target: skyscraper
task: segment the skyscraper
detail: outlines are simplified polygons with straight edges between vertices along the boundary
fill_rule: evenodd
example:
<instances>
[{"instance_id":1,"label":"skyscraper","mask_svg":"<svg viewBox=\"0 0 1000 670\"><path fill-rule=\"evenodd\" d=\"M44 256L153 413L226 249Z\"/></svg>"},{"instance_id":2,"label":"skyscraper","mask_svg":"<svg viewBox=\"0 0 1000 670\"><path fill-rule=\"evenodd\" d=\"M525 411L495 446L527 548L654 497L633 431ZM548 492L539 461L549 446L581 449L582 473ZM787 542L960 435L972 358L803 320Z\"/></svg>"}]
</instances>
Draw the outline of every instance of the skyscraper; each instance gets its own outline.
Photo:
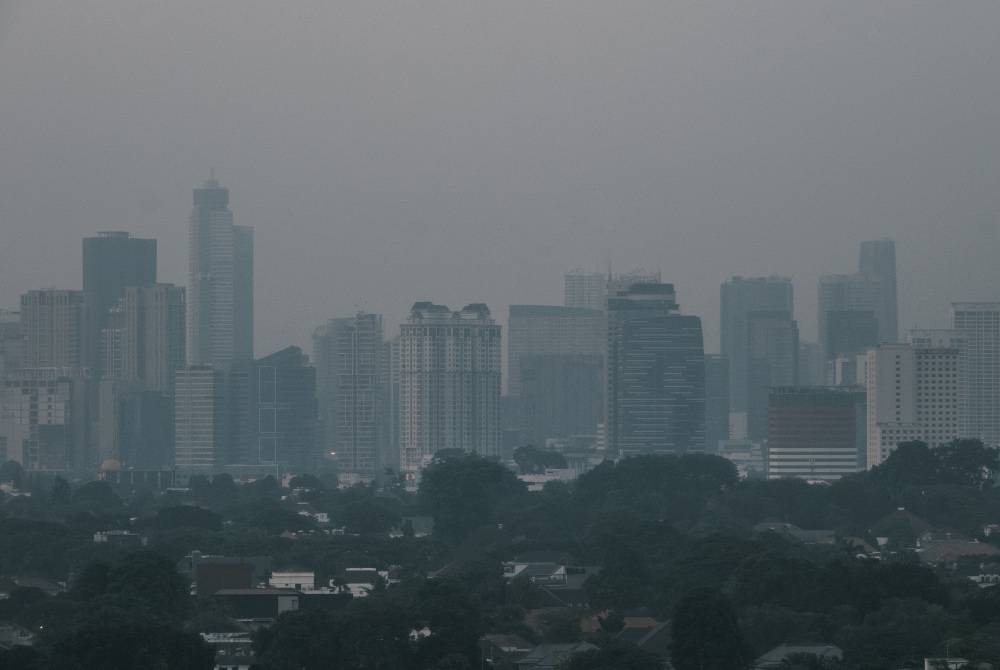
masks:
<instances>
[{"instance_id":1,"label":"skyscraper","mask_svg":"<svg viewBox=\"0 0 1000 670\"><path fill-rule=\"evenodd\" d=\"M706 354L705 361L706 426L705 431L706 450L711 453L717 452L720 441L728 440L730 435L729 428L730 403L729 384L730 367L728 359L718 354Z\"/></svg>"},{"instance_id":2,"label":"skyscraper","mask_svg":"<svg viewBox=\"0 0 1000 670\"><path fill-rule=\"evenodd\" d=\"M526 443L543 448L549 438L565 438L576 435L595 435L603 414L603 390L604 356L595 354L545 354L525 354L520 357L520 369L521 388L520 405Z\"/></svg>"},{"instance_id":3,"label":"skyscraper","mask_svg":"<svg viewBox=\"0 0 1000 670\"><path fill-rule=\"evenodd\" d=\"M507 395L517 397L521 392L521 357L528 355L557 354L568 355L574 354L599 356L603 359L606 344L605 327L605 314L603 310L554 306L532 305L511 305L509 309L508 328L508 362Z\"/></svg>"},{"instance_id":4,"label":"skyscraper","mask_svg":"<svg viewBox=\"0 0 1000 670\"><path fill-rule=\"evenodd\" d=\"M154 284L157 278L157 243L155 239L144 239L134 238L127 232L99 232L95 237L83 238L83 289L87 306L87 317L85 337L87 348L84 358L84 365L93 369L96 374L103 374L102 332L107 326L109 312L123 296L126 287L145 287Z\"/></svg>"},{"instance_id":5,"label":"skyscraper","mask_svg":"<svg viewBox=\"0 0 1000 670\"><path fill-rule=\"evenodd\" d=\"M25 348L24 336L21 322L20 313L16 311L0 310L0 385L9 372L23 367Z\"/></svg>"},{"instance_id":6,"label":"skyscraper","mask_svg":"<svg viewBox=\"0 0 1000 670\"><path fill-rule=\"evenodd\" d=\"M894 242L890 240L862 242L860 250L859 273L847 275L828 275L820 278L818 301L818 334L825 365L842 353L860 353L860 351L836 351L837 345L830 341L834 329L843 335L858 326L844 312L868 312L875 331L874 341L864 347L882 343L898 342L895 253ZM844 322L839 324L830 321Z\"/></svg>"},{"instance_id":7,"label":"skyscraper","mask_svg":"<svg viewBox=\"0 0 1000 670\"><path fill-rule=\"evenodd\" d=\"M25 339L25 352L23 362L24 368L82 368L85 349L85 304L83 291L43 289L30 291L21 296L20 320Z\"/></svg>"},{"instance_id":8,"label":"skyscraper","mask_svg":"<svg viewBox=\"0 0 1000 670\"><path fill-rule=\"evenodd\" d=\"M793 287L790 278L776 276L747 278L735 276L720 286L720 351L730 362L730 411L734 413L746 413L748 405L748 388L749 343L748 314L764 312L786 314L789 321L793 318Z\"/></svg>"},{"instance_id":9,"label":"skyscraper","mask_svg":"<svg viewBox=\"0 0 1000 670\"><path fill-rule=\"evenodd\" d=\"M462 449L490 458L499 458L499 408L501 377L501 328L493 319L486 304L470 304L455 313L445 306L420 301L412 306L409 318L400 328L400 430L401 472L415 473L428 463L437 451L445 449Z\"/></svg>"},{"instance_id":10,"label":"skyscraper","mask_svg":"<svg viewBox=\"0 0 1000 670\"><path fill-rule=\"evenodd\" d=\"M961 437L976 438L991 446L1000 446L1000 303L959 303L952 303L953 317L953 328L961 334L959 403L961 415L960 420Z\"/></svg>"},{"instance_id":11,"label":"skyscraper","mask_svg":"<svg viewBox=\"0 0 1000 670\"><path fill-rule=\"evenodd\" d=\"M174 466L184 470L203 470L207 472L217 471L231 459L232 442L231 413L227 400L229 381L225 372L208 366L190 366L182 370L178 370L175 377L174 414Z\"/></svg>"},{"instance_id":12,"label":"skyscraper","mask_svg":"<svg viewBox=\"0 0 1000 670\"><path fill-rule=\"evenodd\" d=\"M209 365L228 370L234 365L249 364L253 357L253 228L233 225L233 214L229 206L229 191L211 178L194 191L194 207L190 218L189 239L189 274L187 300L187 360L190 365Z\"/></svg>"},{"instance_id":13,"label":"skyscraper","mask_svg":"<svg viewBox=\"0 0 1000 670\"><path fill-rule=\"evenodd\" d=\"M898 342L897 290L895 244L893 240L881 239L882 240L863 241L860 246L859 273L863 276L877 279L881 285L880 301L876 317L879 323L879 337L881 342Z\"/></svg>"},{"instance_id":14,"label":"skyscraper","mask_svg":"<svg viewBox=\"0 0 1000 670\"><path fill-rule=\"evenodd\" d=\"M244 464L278 464L297 472L315 470L320 455L317 432L316 370L308 365L308 359L299 348L292 346L255 361L254 383L256 412L252 422L256 427L255 453L243 459Z\"/></svg>"},{"instance_id":15,"label":"skyscraper","mask_svg":"<svg viewBox=\"0 0 1000 670\"><path fill-rule=\"evenodd\" d=\"M589 272L582 269L574 269L564 275L564 303L565 307L598 310L604 311L607 294L607 276L600 272Z\"/></svg>"},{"instance_id":16,"label":"skyscraper","mask_svg":"<svg viewBox=\"0 0 1000 670\"><path fill-rule=\"evenodd\" d=\"M109 311L110 318L101 339L105 342L105 373L108 377L132 383L144 390L172 394L174 373L185 366L185 293L183 288L168 284L156 284L148 287L126 287L118 304Z\"/></svg>"},{"instance_id":17,"label":"skyscraper","mask_svg":"<svg viewBox=\"0 0 1000 670\"><path fill-rule=\"evenodd\" d=\"M24 468L34 470L69 470L96 466L90 453L90 439L88 406L92 395L83 381L73 370L50 367L14 370L0 385L0 448L4 452L4 458L21 463Z\"/></svg>"},{"instance_id":18,"label":"skyscraper","mask_svg":"<svg viewBox=\"0 0 1000 670\"><path fill-rule=\"evenodd\" d=\"M385 353L381 315L360 312L353 317L332 319L315 331L313 337L314 357L317 368L317 378L320 413L325 437L325 448L328 454L335 454L339 471L355 481L371 481L383 463L380 453L390 428L386 420L388 399L383 389Z\"/></svg>"},{"instance_id":19,"label":"skyscraper","mask_svg":"<svg viewBox=\"0 0 1000 670\"><path fill-rule=\"evenodd\" d=\"M751 440L766 440L769 389L778 386L792 386L796 384L798 373L799 334L797 324L786 311L756 311L746 314L747 332L747 389L746 393L747 433L746 437Z\"/></svg>"},{"instance_id":20,"label":"skyscraper","mask_svg":"<svg viewBox=\"0 0 1000 670\"><path fill-rule=\"evenodd\" d=\"M606 415L609 452L619 457L648 454L676 454L705 450L705 364L701 322L699 317L680 315L672 284L637 284L608 300L608 346L606 384Z\"/></svg>"}]
</instances>

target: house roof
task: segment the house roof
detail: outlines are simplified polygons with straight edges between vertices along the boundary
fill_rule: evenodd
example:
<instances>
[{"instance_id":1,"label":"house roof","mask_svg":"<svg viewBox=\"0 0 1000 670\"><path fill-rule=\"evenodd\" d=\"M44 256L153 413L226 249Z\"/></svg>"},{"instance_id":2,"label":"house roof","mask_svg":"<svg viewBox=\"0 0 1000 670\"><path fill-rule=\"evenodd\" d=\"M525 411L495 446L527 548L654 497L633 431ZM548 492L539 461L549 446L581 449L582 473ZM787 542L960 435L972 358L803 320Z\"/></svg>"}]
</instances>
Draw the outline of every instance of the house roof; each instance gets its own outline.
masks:
<instances>
[{"instance_id":1,"label":"house roof","mask_svg":"<svg viewBox=\"0 0 1000 670\"><path fill-rule=\"evenodd\" d=\"M838 660L843 658L843 651L835 645L822 643L818 644L798 643L800 644L781 644L758 658L754 664L755 669L759 670L785 667L784 661L794 655L811 655L821 659Z\"/></svg>"},{"instance_id":2,"label":"house roof","mask_svg":"<svg viewBox=\"0 0 1000 670\"><path fill-rule=\"evenodd\" d=\"M962 557L971 556L1000 556L1000 550L992 545L975 541L957 540L923 542L918 552L921 561L932 564L952 562Z\"/></svg>"},{"instance_id":3,"label":"house roof","mask_svg":"<svg viewBox=\"0 0 1000 670\"><path fill-rule=\"evenodd\" d=\"M595 645L584 642L579 643L549 644L539 645L517 662L519 668L525 669L532 668L544 669L557 667L567 659L576 654L598 649Z\"/></svg>"}]
</instances>

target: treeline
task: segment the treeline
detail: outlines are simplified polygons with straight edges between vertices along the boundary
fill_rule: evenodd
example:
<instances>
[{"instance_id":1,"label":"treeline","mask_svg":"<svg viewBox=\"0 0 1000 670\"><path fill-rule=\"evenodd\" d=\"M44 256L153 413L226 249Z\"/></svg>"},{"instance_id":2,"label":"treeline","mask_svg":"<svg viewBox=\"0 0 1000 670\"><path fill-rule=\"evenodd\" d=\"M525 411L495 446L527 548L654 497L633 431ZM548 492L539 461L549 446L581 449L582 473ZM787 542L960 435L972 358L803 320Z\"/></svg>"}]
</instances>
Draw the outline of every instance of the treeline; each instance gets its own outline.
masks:
<instances>
[{"instance_id":1,"label":"treeline","mask_svg":"<svg viewBox=\"0 0 1000 670\"><path fill-rule=\"evenodd\" d=\"M872 525L900 506L936 527L984 540L982 526L1000 522L996 451L966 440L932 450L919 443L903 444L881 467L821 487L798 481L740 481L732 464L714 456L640 457L602 465L569 484L554 482L534 494L501 465L461 452L444 453L425 470L419 494L359 487L343 491L315 476L297 478L293 497L271 478L240 486L225 476L195 481L187 497L116 491L101 482L71 488L58 480L29 498L6 499L0 517L0 568L4 575L33 574L68 581L70 590L56 597L18 588L0 606L0 618L15 621L40 634L37 651L0 654L0 667L131 667L138 653L150 654L163 667L207 667L196 631L205 616L224 616L211 603L182 594L173 565L193 549L219 554L272 556L276 567L314 568L321 582L352 566L400 566L401 582L340 609L289 613L255 639L261 669L350 667L453 670L480 667L476 642L483 633L515 633L532 642L591 641L600 649L575 659L570 668L654 668L658 661L614 640L624 614L638 612L672 622L674 667L737 669L782 642L827 642L845 649L844 670L921 667L923 657L950 654L1000 666L1000 589L982 589L953 572L921 565L905 528L894 530L880 560L862 559L848 542L811 546L753 528L768 518L876 545ZM577 565L602 567L586 584L591 611L549 609L531 582L503 579L501 563L538 549L560 552ZM124 527L149 535L149 546L138 555L92 543L92 533ZM420 514L434 518L433 537L389 537L387 531ZM344 535L316 532L315 521L296 512L304 504L328 514ZM126 631L102 665L86 665L121 624ZM580 617L593 615L599 623L597 632L581 633ZM522 468L533 472L541 457L530 453Z\"/></svg>"}]
</instances>

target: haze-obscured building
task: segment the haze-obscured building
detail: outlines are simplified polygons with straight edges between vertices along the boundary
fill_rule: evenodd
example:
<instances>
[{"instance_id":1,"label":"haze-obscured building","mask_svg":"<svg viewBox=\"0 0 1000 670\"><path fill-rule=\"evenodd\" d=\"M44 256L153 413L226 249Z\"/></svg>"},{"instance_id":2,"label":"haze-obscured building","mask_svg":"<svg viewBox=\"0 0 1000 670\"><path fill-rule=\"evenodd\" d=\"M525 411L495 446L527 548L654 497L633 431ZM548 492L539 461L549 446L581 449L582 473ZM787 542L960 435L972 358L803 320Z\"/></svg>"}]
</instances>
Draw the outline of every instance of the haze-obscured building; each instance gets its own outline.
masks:
<instances>
[{"instance_id":1,"label":"haze-obscured building","mask_svg":"<svg viewBox=\"0 0 1000 670\"><path fill-rule=\"evenodd\" d=\"M701 322L698 317L680 314L672 284L637 284L608 300L608 348L606 390L608 450L617 457L647 454L677 454L703 451L705 447L705 364Z\"/></svg>"},{"instance_id":2,"label":"haze-obscured building","mask_svg":"<svg viewBox=\"0 0 1000 670\"><path fill-rule=\"evenodd\" d=\"M190 366L176 372L175 379L174 412L174 464L178 469L191 470L218 471L228 462L232 461L234 431L232 425L232 415L228 395L230 380L225 372L207 365Z\"/></svg>"},{"instance_id":3,"label":"haze-obscured building","mask_svg":"<svg viewBox=\"0 0 1000 670\"><path fill-rule=\"evenodd\" d=\"M770 396L767 454L768 479L791 477L815 481L834 481L848 474L865 469L866 460L866 413L865 392L860 388L834 387L780 387L771 389Z\"/></svg>"},{"instance_id":4,"label":"haze-obscured building","mask_svg":"<svg viewBox=\"0 0 1000 670\"><path fill-rule=\"evenodd\" d=\"M979 439L989 446L1000 446L1000 303L966 302L952 303L953 327L961 338L959 399L960 415L960 432L962 437Z\"/></svg>"},{"instance_id":5,"label":"haze-obscured building","mask_svg":"<svg viewBox=\"0 0 1000 670\"><path fill-rule=\"evenodd\" d=\"M335 455L339 471L367 481L371 480L383 466L382 452L388 442L388 432L393 430L387 419L391 399L386 392L385 384L389 382L385 356L393 353L387 349L383 339L382 316L361 312L352 317L332 319L315 331L313 336L314 356L317 368L317 385L325 448L328 455Z\"/></svg>"},{"instance_id":6,"label":"haze-obscured building","mask_svg":"<svg viewBox=\"0 0 1000 670\"><path fill-rule=\"evenodd\" d=\"M400 430L401 472L416 473L430 461L436 452L445 449L464 449L488 458L499 458L499 407L501 376L501 328L493 319L486 304L471 304L458 311L428 302L418 302L413 305L408 320L400 327Z\"/></svg>"},{"instance_id":7,"label":"haze-obscured building","mask_svg":"<svg viewBox=\"0 0 1000 670\"><path fill-rule=\"evenodd\" d=\"M252 385L254 392L252 403L254 418L249 458L241 459L245 465L277 464L288 470L298 472L310 472L316 470L321 454L317 435L318 413L317 404L316 371L300 348L291 346L255 361Z\"/></svg>"},{"instance_id":8,"label":"haze-obscured building","mask_svg":"<svg viewBox=\"0 0 1000 670\"><path fill-rule=\"evenodd\" d=\"M253 228L234 225L233 213L229 206L229 191L212 178L201 187L194 190L194 204L189 226L189 267L187 293L187 361L189 365L211 365L220 369L229 369L234 365L249 364L253 357Z\"/></svg>"},{"instance_id":9,"label":"haze-obscured building","mask_svg":"<svg viewBox=\"0 0 1000 670\"><path fill-rule=\"evenodd\" d=\"M41 289L30 291L20 297L20 320L25 344L23 368L67 368L82 369L84 355L85 305L83 292L74 290Z\"/></svg>"},{"instance_id":10,"label":"haze-obscured building","mask_svg":"<svg viewBox=\"0 0 1000 670\"><path fill-rule=\"evenodd\" d=\"M83 261L83 290L87 306L85 366L92 368L97 375L105 374L102 333L108 326L109 311L124 297L126 287L148 287L157 282L157 240L135 238L125 231L99 232L96 236L84 238L82 243Z\"/></svg>"},{"instance_id":11,"label":"haze-obscured building","mask_svg":"<svg viewBox=\"0 0 1000 670\"><path fill-rule=\"evenodd\" d=\"M594 434L603 414L603 400L604 356L596 354L532 354L520 355L521 407L525 443L544 448L547 440Z\"/></svg>"},{"instance_id":12,"label":"haze-obscured building","mask_svg":"<svg viewBox=\"0 0 1000 670\"><path fill-rule=\"evenodd\" d=\"M745 277L735 276L720 286L720 353L730 361L730 412L747 414L749 407L750 380L749 376L750 346L749 315L754 314L785 314L787 320L792 320L794 311L793 286L789 278L776 276L762 277Z\"/></svg>"},{"instance_id":13,"label":"haze-obscured building","mask_svg":"<svg viewBox=\"0 0 1000 670\"><path fill-rule=\"evenodd\" d=\"M75 368L24 368L10 372L2 384L2 395L0 399L0 456L5 460L15 460L28 470L72 470L92 465L93 456L90 452L89 404L93 399L88 385Z\"/></svg>"},{"instance_id":14,"label":"haze-obscured building","mask_svg":"<svg viewBox=\"0 0 1000 670\"><path fill-rule=\"evenodd\" d=\"M508 328L508 364L507 393L511 396L520 396L521 390L521 356L542 354L599 356L603 358L606 345L605 330L605 314L603 310L541 305L511 305L509 309Z\"/></svg>"},{"instance_id":15,"label":"haze-obscured building","mask_svg":"<svg viewBox=\"0 0 1000 670\"><path fill-rule=\"evenodd\" d=\"M713 453L717 452L720 442L728 440L730 435L729 430L730 401L729 384L730 365L727 357L717 354L705 354L705 389L706 401L705 438L706 450Z\"/></svg>"}]
</instances>

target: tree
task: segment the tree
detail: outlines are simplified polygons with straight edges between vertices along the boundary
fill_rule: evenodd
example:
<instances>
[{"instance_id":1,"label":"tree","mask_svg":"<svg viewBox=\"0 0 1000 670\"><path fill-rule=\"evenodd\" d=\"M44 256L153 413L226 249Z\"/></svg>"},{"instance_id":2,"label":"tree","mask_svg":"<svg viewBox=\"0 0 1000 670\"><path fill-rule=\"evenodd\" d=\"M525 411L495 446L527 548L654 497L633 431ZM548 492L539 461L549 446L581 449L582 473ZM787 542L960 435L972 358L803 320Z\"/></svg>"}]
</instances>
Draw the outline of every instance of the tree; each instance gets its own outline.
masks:
<instances>
[{"instance_id":1,"label":"tree","mask_svg":"<svg viewBox=\"0 0 1000 670\"><path fill-rule=\"evenodd\" d=\"M212 531L218 531L222 529L222 517L209 510L201 507L190 505L176 505L159 509L153 522L155 527L160 530L165 530L186 527L200 528Z\"/></svg>"},{"instance_id":2,"label":"tree","mask_svg":"<svg viewBox=\"0 0 1000 670\"><path fill-rule=\"evenodd\" d=\"M322 491L326 489L325 485L317 476L310 474L301 474L293 477L289 482L289 489L305 489L318 491Z\"/></svg>"},{"instance_id":3,"label":"tree","mask_svg":"<svg viewBox=\"0 0 1000 670\"><path fill-rule=\"evenodd\" d=\"M22 486L24 475L24 470L20 463L12 460L7 460L0 467L0 482L10 482L16 489Z\"/></svg>"},{"instance_id":4,"label":"tree","mask_svg":"<svg viewBox=\"0 0 1000 670\"><path fill-rule=\"evenodd\" d=\"M521 474L537 474L542 473L547 469L567 468L566 458L558 452L546 449L540 449L534 446L529 445L516 448L512 455Z\"/></svg>"},{"instance_id":5,"label":"tree","mask_svg":"<svg viewBox=\"0 0 1000 670\"><path fill-rule=\"evenodd\" d=\"M395 499L371 495L350 502L344 507L339 516L349 532L363 534L372 534L385 533L398 525L401 519L399 511L399 503Z\"/></svg>"},{"instance_id":6,"label":"tree","mask_svg":"<svg viewBox=\"0 0 1000 670\"><path fill-rule=\"evenodd\" d=\"M185 633L153 617L132 609L104 608L90 613L83 624L54 645L52 658L49 667L58 670L67 670L81 668L101 668L105 670L131 670L135 668L149 668L209 670L214 667L214 652L197 634Z\"/></svg>"},{"instance_id":7,"label":"tree","mask_svg":"<svg viewBox=\"0 0 1000 670\"><path fill-rule=\"evenodd\" d=\"M133 602L140 603L159 615L178 620L186 614L189 606L189 586L177 571L174 563L160 554L150 551L144 551L129 554L107 572L107 593Z\"/></svg>"},{"instance_id":8,"label":"tree","mask_svg":"<svg viewBox=\"0 0 1000 670\"><path fill-rule=\"evenodd\" d=\"M619 643L613 643L607 647L597 650L591 650L572 656L567 662L562 665L560 670L658 670L663 667L662 661L656 656L633 646Z\"/></svg>"},{"instance_id":9,"label":"tree","mask_svg":"<svg viewBox=\"0 0 1000 670\"><path fill-rule=\"evenodd\" d=\"M121 506L121 500L114 492L109 484L103 481L92 481L84 484L74 492L72 497L74 503L82 504L106 509Z\"/></svg>"},{"instance_id":10,"label":"tree","mask_svg":"<svg viewBox=\"0 0 1000 670\"><path fill-rule=\"evenodd\" d=\"M497 508L503 500L517 496L525 492L525 486L509 470L497 463L469 453L449 454L442 460L438 453L435 459L423 472L419 493L420 497L430 510L435 520L435 532L452 541L461 540L476 528L497 521Z\"/></svg>"},{"instance_id":11,"label":"tree","mask_svg":"<svg viewBox=\"0 0 1000 670\"><path fill-rule=\"evenodd\" d=\"M58 505L64 505L69 504L71 497L71 491L69 483L60 476L56 476L52 486L50 497L53 504Z\"/></svg>"},{"instance_id":12,"label":"tree","mask_svg":"<svg viewBox=\"0 0 1000 670\"><path fill-rule=\"evenodd\" d=\"M1000 465L997 449L985 446L980 440L970 439L957 439L933 450L939 464L940 478L945 482L982 488L995 479Z\"/></svg>"},{"instance_id":13,"label":"tree","mask_svg":"<svg viewBox=\"0 0 1000 670\"><path fill-rule=\"evenodd\" d=\"M748 667L751 660L748 646L745 642L732 606L723 594L716 589L702 588L689 592L678 604L672 623L672 661L677 670L737 670Z\"/></svg>"}]
</instances>

